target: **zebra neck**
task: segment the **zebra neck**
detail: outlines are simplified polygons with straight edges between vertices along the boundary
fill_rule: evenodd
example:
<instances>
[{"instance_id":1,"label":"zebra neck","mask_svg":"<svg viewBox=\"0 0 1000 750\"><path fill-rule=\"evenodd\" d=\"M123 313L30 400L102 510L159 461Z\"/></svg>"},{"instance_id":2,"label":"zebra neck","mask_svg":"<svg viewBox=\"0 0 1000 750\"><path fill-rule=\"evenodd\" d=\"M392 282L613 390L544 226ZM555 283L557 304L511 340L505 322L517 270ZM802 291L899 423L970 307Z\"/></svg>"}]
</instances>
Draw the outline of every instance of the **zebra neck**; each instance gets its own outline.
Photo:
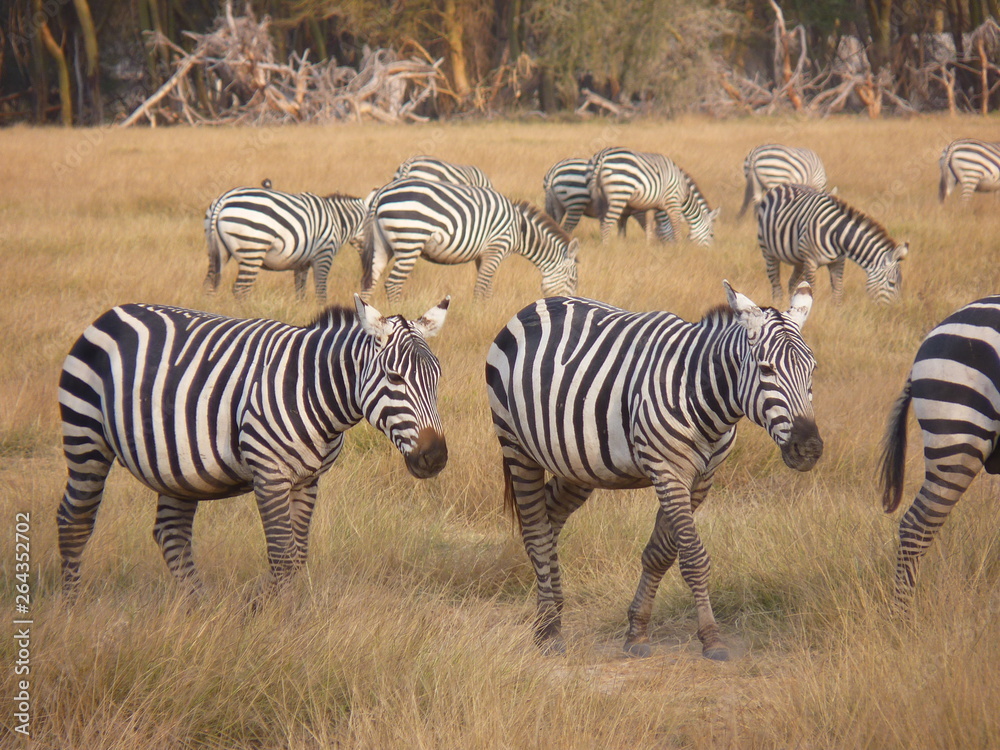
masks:
<instances>
[{"instance_id":1,"label":"zebra neck","mask_svg":"<svg viewBox=\"0 0 1000 750\"><path fill-rule=\"evenodd\" d=\"M862 220L854 219L838 226L831 236L833 243L840 253L852 260L868 272L876 265L876 261L886 253L892 251L894 246L890 240L874 227Z\"/></svg>"},{"instance_id":2,"label":"zebra neck","mask_svg":"<svg viewBox=\"0 0 1000 750\"><path fill-rule=\"evenodd\" d=\"M717 321L702 321L701 326L710 326L697 346L701 349L701 356L692 361L693 377L697 377L693 401L698 405L693 412L697 417L703 433L716 439L729 432L746 415L740 403L738 390L741 363L747 354L749 347L744 329L729 316L724 313Z\"/></svg>"},{"instance_id":3,"label":"zebra neck","mask_svg":"<svg viewBox=\"0 0 1000 750\"><path fill-rule=\"evenodd\" d=\"M681 208L682 215L690 224L702 218L710 210L707 203L695 184L689 179L686 180L688 189L687 194Z\"/></svg>"},{"instance_id":4,"label":"zebra neck","mask_svg":"<svg viewBox=\"0 0 1000 750\"><path fill-rule=\"evenodd\" d=\"M362 375L374 354L374 342L364 333L359 324L355 324L339 329L320 328L309 331L300 364L300 376L303 380L302 397L304 407L309 409L322 437L328 440L360 422L364 417L361 405Z\"/></svg>"},{"instance_id":5,"label":"zebra neck","mask_svg":"<svg viewBox=\"0 0 1000 750\"><path fill-rule=\"evenodd\" d=\"M526 225L526 231L522 233L515 232L515 240L512 247L512 251L524 257L533 263L543 274L554 269L561 257L556 239L529 220Z\"/></svg>"}]
</instances>

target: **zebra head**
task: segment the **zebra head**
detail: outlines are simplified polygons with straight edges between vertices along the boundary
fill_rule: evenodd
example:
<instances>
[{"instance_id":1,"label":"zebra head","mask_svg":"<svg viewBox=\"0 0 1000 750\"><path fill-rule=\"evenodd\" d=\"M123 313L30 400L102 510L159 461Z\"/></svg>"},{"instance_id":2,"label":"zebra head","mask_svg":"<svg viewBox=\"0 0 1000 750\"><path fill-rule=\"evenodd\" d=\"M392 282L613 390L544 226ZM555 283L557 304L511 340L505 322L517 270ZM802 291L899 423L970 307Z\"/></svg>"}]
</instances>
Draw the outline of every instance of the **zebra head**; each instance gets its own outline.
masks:
<instances>
[{"instance_id":1,"label":"zebra head","mask_svg":"<svg viewBox=\"0 0 1000 750\"><path fill-rule=\"evenodd\" d=\"M706 206L706 210L696 219L691 223L690 230L690 240L701 246L710 246L714 238L714 226L721 212L721 207L708 211Z\"/></svg>"},{"instance_id":2,"label":"zebra head","mask_svg":"<svg viewBox=\"0 0 1000 750\"><path fill-rule=\"evenodd\" d=\"M801 337L800 330L810 311L813 299L810 286L804 282L798 286L787 311L782 313L772 308L760 308L749 298L737 292L724 280L729 303L740 326L745 330L748 346L741 362L737 387L740 406L747 417L765 429L780 449L786 466L801 471L809 471L823 454L823 443L816 426L812 403L812 378L816 363L812 353Z\"/></svg>"},{"instance_id":3,"label":"zebra head","mask_svg":"<svg viewBox=\"0 0 1000 750\"><path fill-rule=\"evenodd\" d=\"M899 298L902 282L900 263L904 260L908 252L908 243L903 243L884 253L868 270L866 290L871 297L876 303L885 304L894 302Z\"/></svg>"},{"instance_id":4,"label":"zebra head","mask_svg":"<svg viewBox=\"0 0 1000 750\"><path fill-rule=\"evenodd\" d=\"M437 334L444 322L450 301L449 296L417 320L411 322L400 316L383 317L376 309L355 295L355 304L362 329L374 342L374 356L369 357L363 368L360 400L365 418L388 437L404 457L408 470L416 478L429 478L438 474L446 465L448 452L437 408L437 388L440 375L440 364L424 340Z\"/></svg>"},{"instance_id":5,"label":"zebra head","mask_svg":"<svg viewBox=\"0 0 1000 750\"><path fill-rule=\"evenodd\" d=\"M579 241L574 238L566 246L564 254L556 262L554 266L550 268L543 274L542 283L542 295L547 296L575 295L578 285L578 259Z\"/></svg>"}]
</instances>

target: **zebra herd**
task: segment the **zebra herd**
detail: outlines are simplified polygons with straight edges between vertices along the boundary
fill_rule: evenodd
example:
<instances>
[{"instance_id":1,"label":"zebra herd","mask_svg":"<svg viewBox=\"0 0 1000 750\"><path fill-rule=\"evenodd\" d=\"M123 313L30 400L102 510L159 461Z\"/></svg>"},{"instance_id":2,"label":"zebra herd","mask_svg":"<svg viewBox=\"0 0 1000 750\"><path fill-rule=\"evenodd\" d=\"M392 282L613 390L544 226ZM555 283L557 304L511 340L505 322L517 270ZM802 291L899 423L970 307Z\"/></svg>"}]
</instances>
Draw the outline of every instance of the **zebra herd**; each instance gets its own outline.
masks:
<instances>
[{"instance_id":1,"label":"zebra herd","mask_svg":"<svg viewBox=\"0 0 1000 750\"><path fill-rule=\"evenodd\" d=\"M206 290L217 289L222 264L231 256L240 266L234 291L245 296L260 269L293 270L298 294L311 268L322 300L332 259L342 243L358 246L365 274L352 308L329 307L307 326L234 318L154 304L126 304L104 313L77 339L63 365L59 396L68 479L57 517L64 589L71 594L79 586L81 554L92 533L108 474L115 460L158 495L154 536L170 572L193 592L200 588L191 553L192 527L199 502L254 492L265 532L271 588L282 586L306 562L309 528L320 476L337 461L347 429L365 419L387 436L417 479L436 476L447 464L448 448L436 398L441 365L426 343L444 324L450 297L416 320L382 315L369 304L374 287L391 261L385 292L394 303L417 259L477 265L476 297L488 297L498 265L508 254L521 254L540 268L544 297L520 310L495 336L484 369L494 429L501 448L506 502L517 520L537 584L535 640L547 652L561 652L562 585L556 544L566 521L595 490L654 486L659 506L628 617L625 652L639 657L650 653L648 628L658 584L675 562L694 596L704 657L728 659L708 594L710 559L693 522L744 416L767 431L789 468L808 472L824 452L811 401L815 358L800 333L813 305L814 271L828 265L836 301L847 257L867 271L867 290L878 303L900 296L900 263L909 252L872 219L826 191L826 171L814 152L771 144L750 151L744 166L747 183L743 210L755 203L759 240L776 302L783 298L778 265L793 265L787 310L759 306L723 281L727 302L690 323L668 312L635 313L572 295L576 292L579 242L569 236L583 215L599 219L604 243L633 216L651 237L672 241L686 222L693 242L709 245L717 217L691 176L665 156L612 147L586 159L561 160L545 175L546 211L504 198L480 169L419 156L402 164L391 182L363 198L280 193L265 186L230 190L213 202L204 219L210 259ZM941 323L923 342L886 430L881 470L884 509L895 511L902 494L907 415L911 402L923 433L926 470L923 486L901 521L894 598L901 611L912 598L917 564L958 499L981 469L1000 474L1000 295L969 304ZM966 193L1000 188L1000 147L967 140L951 144L941 157L941 199L955 183Z\"/></svg>"}]
</instances>

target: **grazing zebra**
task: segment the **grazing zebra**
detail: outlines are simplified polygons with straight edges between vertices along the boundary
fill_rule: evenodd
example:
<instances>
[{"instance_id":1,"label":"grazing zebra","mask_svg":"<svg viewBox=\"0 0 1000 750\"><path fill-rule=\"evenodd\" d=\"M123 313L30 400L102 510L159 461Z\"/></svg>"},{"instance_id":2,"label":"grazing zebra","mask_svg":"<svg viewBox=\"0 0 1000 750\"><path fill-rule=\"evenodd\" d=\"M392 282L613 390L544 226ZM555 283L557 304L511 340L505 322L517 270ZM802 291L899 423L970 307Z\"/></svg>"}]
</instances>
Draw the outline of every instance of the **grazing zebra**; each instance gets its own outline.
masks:
<instances>
[{"instance_id":1,"label":"grazing zebra","mask_svg":"<svg viewBox=\"0 0 1000 750\"><path fill-rule=\"evenodd\" d=\"M990 192L1000 190L1000 143L993 143L972 139L961 139L952 142L945 148L939 161L941 175L939 187L939 200L943 203L957 185L961 186L963 202L970 200L974 192Z\"/></svg>"},{"instance_id":2,"label":"grazing zebra","mask_svg":"<svg viewBox=\"0 0 1000 750\"><path fill-rule=\"evenodd\" d=\"M814 420L811 389L815 359L799 333L813 303L809 286L802 284L785 313L758 306L724 282L730 307L714 308L699 323L689 323L667 312L636 313L580 298L551 298L538 301L519 312L495 338L487 358L486 376L494 425L502 450L506 502L520 521L524 545L535 571L538 591L535 640L546 651L563 651L560 633L563 598L556 542L567 519L595 490L654 486L660 503L653 532L642 556L642 575L630 610L625 652L639 657L649 654L648 626L658 584L675 560L694 595L704 656L722 661L729 652L718 631L708 596L709 557L695 529L693 514L711 488L714 474L733 446L737 424L744 415L767 430L790 468L809 471L821 456L823 445Z\"/></svg>"},{"instance_id":3,"label":"grazing zebra","mask_svg":"<svg viewBox=\"0 0 1000 750\"><path fill-rule=\"evenodd\" d=\"M895 574L894 605L897 611L905 611L912 600L918 564L957 502L983 467L989 474L1000 474L1000 294L970 303L943 320L921 343L902 391L891 410L884 439L881 469L882 501L885 511L891 513L899 506L903 491L907 437L907 414L911 403L924 438L924 483L899 523L899 547Z\"/></svg>"},{"instance_id":4,"label":"grazing zebra","mask_svg":"<svg viewBox=\"0 0 1000 750\"><path fill-rule=\"evenodd\" d=\"M818 155L812 149L783 146L779 144L765 144L752 149L746 157L743 167L746 180L746 188L743 203L737 218L742 218L751 203L756 206L760 201L764 192L780 184L803 184L821 191L826 190L827 178L823 164Z\"/></svg>"},{"instance_id":5,"label":"grazing zebra","mask_svg":"<svg viewBox=\"0 0 1000 750\"><path fill-rule=\"evenodd\" d=\"M840 303L843 293L843 275L845 262L848 257L862 267L867 275L866 290L876 303L887 303L898 299L901 285L900 263L907 255L908 243L897 245L880 224L837 197L803 185L780 185L766 192L757 208L758 240L763 255L775 302L779 302L783 296L780 279L780 262L794 266L789 285L790 292L802 277L813 286L816 269L828 265L834 302Z\"/></svg>"},{"instance_id":6,"label":"grazing zebra","mask_svg":"<svg viewBox=\"0 0 1000 750\"><path fill-rule=\"evenodd\" d=\"M308 531L320 477L338 458L346 430L364 419L385 433L404 457L409 472L420 479L436 475L447 463L447 448L436 406L440 366L424 339L437 333L446 317L447 298L416 321L384 316L355 296L356 311L331 306L309 326L297 327L270 320L241 320L167 306L128 304L103 313L76 341L64 363L58 391L69 477L57 518L64 588L71 594L78 586L81 555L93 529L107 476L116 458L140 481L159 495L154 534L171 574L195 592L200 585L191 554L192 525L199 501L224 498L254 491L264 528L273 587L279 586L306 561Z\"/></svg>"},{"instance_id":7,"label":"grazing zebra","mask_svg":"<svg viewBox=\"0 0 1000 750\"><path fill-rule=\"evenodd\" d=\"M677 236L682 218L689 224L691 240L706 247L712 243L714 224L721 209L711 210L692 178L672 161L663 155L637 152L618 147L609 147L595 154L592 160L591 196L601 221L602 242L609 242L612 227L620 222L626 208L636 212L653 210L656 223L656 231L661 240L673 239Z\"/></svg>"},{"instance_id":8,"label":"grazing zebra","mask_svg":"<svg viewBox=\"0 0 1000 750\"><path fill-rule=\"evenodd\" d=\"M428 156L415 156L403 162L398 168L392 180L411 178L493 189L492 183L483 171L476 166L453 164L437 158Z\"/></svg>"},{"instance_id":9,"label":"grazing zebra","mask_svg":"<svg viewBox=\"0 0 1000 750\"><path fill-rule=\"evenodd\" d=\"M590 168L589 159L569 158L558 162L550 168L543 178L543 186L545 197L545 210L566 232L571 233L577 226L582 216L598 218L589 190ZM619 234L624 237L626 220L631 216L646 230L645 212L633 213L626 207L619 222Z\"/></svg>"},{"instance_id":10,"label":"grazing zebra","mask_svg":"<svg viewBox=\"0 0 1000 750\"><path fill-rule=\"evenodd\" d=\"M313 270L317 297L325 302L329 268L341 245L349 241L358 244L367 207L367 200L338 194L322 197L308 193L292 194L264 188L240 187L229 191L214 201L206 213L205 228L208 247L209 267L204 284L207 292L214 293L218 290L222 266L232 257L239 263L239 270L233 289L236 297L245 297L250 291L261 268L278 271L293 270L296 295L303 296L309 269Z\"/></svg>"},{"instance_id":11,"label":"grazing zebra","mask_svg":"<svg viewBox=\"0 0 1000 750\"><path fill-rule=\"evenodd\" d=\"M498 266L509 255L520 254L541 270L543 295L570 294L576 291L578 241L569 237L550 217L528 203L514 203L491 189L413 179L390 182L374 197L366 226L363 265L362 297L368 300L386 265L395 259L385 285L387 298L393 302L399 299L403 285L420 256L434 263L451 265L475 261L478 272L474 292L478 299L491 295L494 276Z\"/></svg>"}]
</instances>

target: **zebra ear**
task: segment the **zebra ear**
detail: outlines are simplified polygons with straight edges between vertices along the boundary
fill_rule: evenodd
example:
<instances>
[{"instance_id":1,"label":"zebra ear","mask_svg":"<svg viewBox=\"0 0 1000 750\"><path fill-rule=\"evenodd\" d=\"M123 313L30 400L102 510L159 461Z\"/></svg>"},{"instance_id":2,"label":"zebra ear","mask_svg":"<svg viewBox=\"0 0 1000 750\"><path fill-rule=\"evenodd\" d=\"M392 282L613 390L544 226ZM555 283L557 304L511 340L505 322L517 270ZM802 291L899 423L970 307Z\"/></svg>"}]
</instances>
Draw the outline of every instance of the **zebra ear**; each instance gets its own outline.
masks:
<instances>
[{"instance_id":1,"label":"zebra ear","mask_svg":"<svg viewBox=\"0 0 1000 750\"><path fill-rule=\"evenodd\" d=\"M738 323L746 330L751 346L756 343L764 323L765 314L752 300L732 288L728 281L724 280L723 283L730 306L736 314Z\"/></svg>"},{"instance_id":2,"label":"zebra ear","mask_svg":"<svg viewBox=\"0 0 1000 750\"><path fill-rule=\"evenodd\" d=\"M805 321L808 317L813 301L813 297L810 285L803 280L797 287L791 299L789 308L785 313L785 317L800 329Z\"/></svg>"},{"instance_id":3,"label":"zebra ear","mask_svg":"<svg viewBox=\"0 0 1000 750\"><path fill-rule=\"evenodd\" d=\"M425 338L429 338L437 335L443 325L450 302L450 295L447 296L436 306L427 311L422 317L414 322L415 329Z\"/></svg>"},{"instance_id":4,"label":"zebra ear","mask_svg":"<svg viewBox=\"0 0 1000 750\"><path fill-rule=\"evenodd\" d=\"M891 257L892 260L898 262L904 260L908 253L908 242L901 245L897 246L894 250Z\"/></svg>"},{"instance_id":5,"label":"zebra ear","mask_svg":"<svg viewBox=\"0 0 1000 750\"><path fill-rule=\"evenodd\" d=\"M381 344L385 342L388 337L388 327L386 319L382 316L380 312L366 302L357 294L354 295L356 309L360 323L364 331L369 335L375 338Z\"/></svg>"},{"instance_id":6,"label":"zebra ear","mask_svg":"<svg viewBox=\"0 0 1000 750\"><path fill-rule=\"evenodd\" d=\"M573 238L570 242L567 249L566 254L567 259L571 260L575 260L577 257L579 249L579 241L577 238Z\"/></svg>"}]
</instances>

